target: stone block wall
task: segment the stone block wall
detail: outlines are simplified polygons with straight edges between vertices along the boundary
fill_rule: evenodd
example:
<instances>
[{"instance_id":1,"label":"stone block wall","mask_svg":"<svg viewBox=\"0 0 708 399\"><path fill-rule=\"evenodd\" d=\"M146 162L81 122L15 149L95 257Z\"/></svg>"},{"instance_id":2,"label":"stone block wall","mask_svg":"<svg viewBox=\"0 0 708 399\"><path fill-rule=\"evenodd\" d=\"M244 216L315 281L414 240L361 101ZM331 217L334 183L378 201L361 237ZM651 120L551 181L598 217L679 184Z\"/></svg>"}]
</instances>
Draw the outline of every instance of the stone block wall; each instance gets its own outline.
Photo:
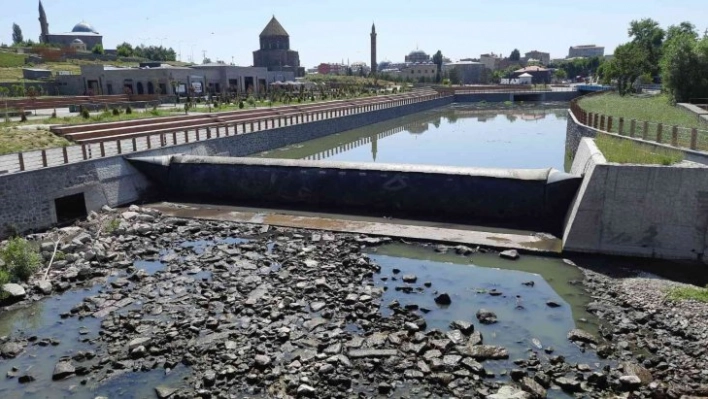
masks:
<instances>
[{"instance_id":1,"label":"stone block wall","mask_svg":"<svg viewBox=\"0 0 708 399\"><path fill-rule=\"evenodd\" d=\"M150 192L151 185L148 180L121 156L115 156L25 172L0 175L0 238L5 236L12 230L23 232L48 228L57 222L55 199L83 192L87 211L97 210L105 204L114 207L138 201ZM327 120L285 127L248 134L218 138L130 154L137 157L181 154L244 156L309 140L402 116L435 108L452 103L452 96L430 101Z\"/></svg>"}]
</instances>

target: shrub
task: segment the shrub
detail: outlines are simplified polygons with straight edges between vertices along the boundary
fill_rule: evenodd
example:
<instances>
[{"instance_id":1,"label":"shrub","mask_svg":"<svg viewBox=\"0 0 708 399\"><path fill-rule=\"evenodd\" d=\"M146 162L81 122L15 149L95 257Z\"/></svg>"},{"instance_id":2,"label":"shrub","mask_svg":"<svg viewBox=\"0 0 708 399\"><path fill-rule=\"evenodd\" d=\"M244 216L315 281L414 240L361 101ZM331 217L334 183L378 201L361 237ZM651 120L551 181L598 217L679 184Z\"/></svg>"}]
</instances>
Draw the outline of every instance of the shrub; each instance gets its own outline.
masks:
<instances>
[{"instance_id":1,"label":"shrub","mask_svg":"<svg viewBox=\"0 0 708 399\"><path fill-rule=\"evenodd\" d=\"M128 114L132 114L132 107L130 105L126 106L126 108L125 113Z\"/></svg>"},{"instance_id":2,"label":"shrub","mask_svg":"<svg viewBox=\"0 0 708 399\"><path fill-rule=\"evenodd\" d=\"M23 281L27 281L37 270L41 264L41 257L35 245L20 237L17 237L10 240L6 246L0 252L0 257L5 262L7 270L13 278Z\"/></svg>"},{"instance_id":3,"label":"shrub","mask_svg":"<svg viewBox=\"0 0 708 399\"><path fill-rule=\"evenodd\" d=\"M90 114L88 110L89 109L83 108L81 112L81 116L85 119L89 119L90 118Z\"/></svg>"},{"instance_id":4,"label":"shrub","mask_svg":"<svg viewBox=\"0 0 708 399\"><path fill-rule=\"evenodd\" d=\"M115 116L119 116L120 114L120 110L117 108L113 108L112 113Z\"/></svg>"},{"instance_id":5,"label":"shrub","mask_svg":"<svg viewBox=\"0 0 708 399\"><path fill-rule=\"evenodd\" d=\"M108 222L108 223L105 228L105 232L108 234L112 234L113 233L119 228L120 224L120 220L116 218L115 218Z\"/></svg>"},{"instance_id":6,"label":"shrub","mask_svg":"<svg viewBox=\"0 0 708 399\"><path fill-rule=\"evenodd\" d=\"M24 109L23 109L19 112L21 112L20 118L20 122L27 122L27 117Z\"/></svg>"},{"instance_id":7,"label":"shrub","mask_svg":"<svg viewBox=\"0 0 708 399\"><path fill-rule=\"evenodd\" d=\"M239 102L239 106L238 104L239 109L243 109L245 105L243 100L242 100L240 101Z\"/></svg>"},{"instance_id":8,"label":"shrub","mask_svg":"<svg viewBox=\"0 0 708 399\"><path fill-rule=\"evenodd\" d=\"M57 118L57 114L56 109L54 109L51 115L51 118Z\"/></svg>"}]
</instances>

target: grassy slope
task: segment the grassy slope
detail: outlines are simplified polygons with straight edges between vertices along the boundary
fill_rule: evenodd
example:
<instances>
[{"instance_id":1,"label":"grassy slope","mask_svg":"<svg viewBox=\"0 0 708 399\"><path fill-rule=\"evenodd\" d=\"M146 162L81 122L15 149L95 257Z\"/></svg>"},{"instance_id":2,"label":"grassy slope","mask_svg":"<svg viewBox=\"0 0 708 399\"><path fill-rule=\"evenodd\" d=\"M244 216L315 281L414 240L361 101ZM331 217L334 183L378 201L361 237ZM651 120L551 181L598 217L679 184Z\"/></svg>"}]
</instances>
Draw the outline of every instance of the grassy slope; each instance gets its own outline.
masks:
<instances>
[{"instance_id":1,"label":"grassy slope","mask_svg":"<svg viewBox=\"0 0 708 399\"><path fill-rule=\"evenodd\" d=\"M623 117L627 120L632 119L661 123L686 127L706 128L706 126L701 124L696 116L688 111L669 104L668 98L664 95L648 97L620 96L614 93L587 97L580 100L579 104L581 108L588 112L597 113L612 116L616 118Z\"/></svg>"},{"instance_id":2,"label":"grassy slope","mask_svg":"<svg viewBox=\"0 0 708 399\"><path fill-rule=\"evenodd\" d=\"M600 134L595 140L596 144L607 160L608 162L628 164L644 164L671 165L679 162L684 159L684 155L682 151L665 149L654 150L647 145L642 145L633 141Z\"/></svg>"},{"instance_id":3,"label":"grassy slope","mask_svg":"<svg viewBox=\"0 0 708 399\"><path fill-rule=\"evenodd\" d=\"M59 147L70 145L70 142L65 139L55 135L49 131L41 130L19 129L15 127L10 127L0 126L0 155L15 152L36 150L39 149Z\"/></svg>"}]
</instances>

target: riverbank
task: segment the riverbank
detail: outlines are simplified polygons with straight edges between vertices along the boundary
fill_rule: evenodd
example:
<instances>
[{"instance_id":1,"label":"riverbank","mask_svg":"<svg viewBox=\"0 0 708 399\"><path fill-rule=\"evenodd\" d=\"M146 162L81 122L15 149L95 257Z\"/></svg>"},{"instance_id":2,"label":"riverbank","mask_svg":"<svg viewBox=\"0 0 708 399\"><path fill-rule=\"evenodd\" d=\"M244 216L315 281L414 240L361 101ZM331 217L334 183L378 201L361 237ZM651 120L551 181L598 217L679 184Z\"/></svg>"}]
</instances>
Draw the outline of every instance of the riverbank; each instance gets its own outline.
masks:
<instances>
[{"instance_id":1,"label":"riverbank","mask_svg":"<svg viewBox=\"0 0 708 399\"><path fill-rule=\"evenodd\" d=\"M25 392L71 392L76 397L92 398L118 383L130 395L147 386L159 398L218 397L235 392L252 397L334 397L390 395L394 397L484 397L499 398L562 397L582 392L596 398L632 392L634 396L700 394L708 378L704 356L706 335L705 306L691 303L669 306L645 280L608 277L586 269L586 284L596 301L587 307L603 321L598 334L575 329L559 332L570 341L551 347L528 335L520 344L497 345L498 338L484 329L541 307L554 319L566 311L562 302L533 300L533 280L515 284L527 292L525 301L509 308L509 314L474 308L477 317L447 320L445 310L465 297L405 265L393 267L382 258L368 254L392 240L387 238L163 217L156 211L131 206L131 210L90 216L90 221L43 236L30 237L43 242L44 258L50 259L54 240L60 239L61 260L55 261L46 281L26 285L23 299L0 312L0 321L15 314L15 323L0 332L1 372L8 377L0 386L3 396ZM62 298L54 312L40 312L40 319L17 330L17 312L48 297ZM509 287L476 292L485 301L515 303ZM437 246L434 250L473 260L483 248ZM430 306L385 300L388 290L408 298L429 298Z\"/></svg>"}]
</instances>

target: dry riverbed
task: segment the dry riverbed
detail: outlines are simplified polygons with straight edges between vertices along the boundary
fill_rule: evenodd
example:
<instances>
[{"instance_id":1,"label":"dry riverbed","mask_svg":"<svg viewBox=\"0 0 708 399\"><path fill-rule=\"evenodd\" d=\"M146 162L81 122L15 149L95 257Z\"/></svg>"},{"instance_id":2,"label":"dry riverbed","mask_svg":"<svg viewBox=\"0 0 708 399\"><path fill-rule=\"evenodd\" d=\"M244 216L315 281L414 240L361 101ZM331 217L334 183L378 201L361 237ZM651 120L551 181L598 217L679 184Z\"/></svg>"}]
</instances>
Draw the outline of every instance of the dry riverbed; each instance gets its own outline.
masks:
<instances>
[{"instance_id":1,"label":"dry riverbed","mask_svg":"<svg viewBox=\"0 0 708 399\"><path fill-rule=\"evenodd\" d=\"M663 295L667 281L642 278L613 278L587 270L584 284L596 300L587 307L603 321L598 331L565 331L574 351L595 354L596 362L579 364L565 360L573 355L542 346L530 338L525 357L511 360L508 348L486 343L481 327L499 322L496 313L475 308L476 318L449 321L447 329L429 329L425 316L431 309L382 300L386 288L428 296L442 309L452 300L445 290L402 270L383 271L365 252L391 239L233 223L167 218L150 209L132 207L127 212L106 211L72 227L36 236L47 260L52 256L55 240L60 239L61 258L55 261L45 281L39 272L36 281L14 288L16 302L0 311L0 319L18 309L75 292L79 300L49 316L51 323L77 327L81 347L53 336L43 336L31 328L10 331L0 338L0 370L7 370L5 380L0 383L0 397L27 397L54 389L93 398L93 389L139 373L177 375L171 380L157 379L142 383L121 382L126 393L144 384L157 398L328 397L344 398L387 397L473 398L612 397L679 398L683 396L708 396L706 305L697 303L670 304ZM478 248L437 246L437 250L473 257ZM539 306L554 308L560 304L549 302ZM391 283L385 287L375 283L383 279ZM491 291L484 295L495 296L504 293Z\"/></svg>"}]
</instances>

